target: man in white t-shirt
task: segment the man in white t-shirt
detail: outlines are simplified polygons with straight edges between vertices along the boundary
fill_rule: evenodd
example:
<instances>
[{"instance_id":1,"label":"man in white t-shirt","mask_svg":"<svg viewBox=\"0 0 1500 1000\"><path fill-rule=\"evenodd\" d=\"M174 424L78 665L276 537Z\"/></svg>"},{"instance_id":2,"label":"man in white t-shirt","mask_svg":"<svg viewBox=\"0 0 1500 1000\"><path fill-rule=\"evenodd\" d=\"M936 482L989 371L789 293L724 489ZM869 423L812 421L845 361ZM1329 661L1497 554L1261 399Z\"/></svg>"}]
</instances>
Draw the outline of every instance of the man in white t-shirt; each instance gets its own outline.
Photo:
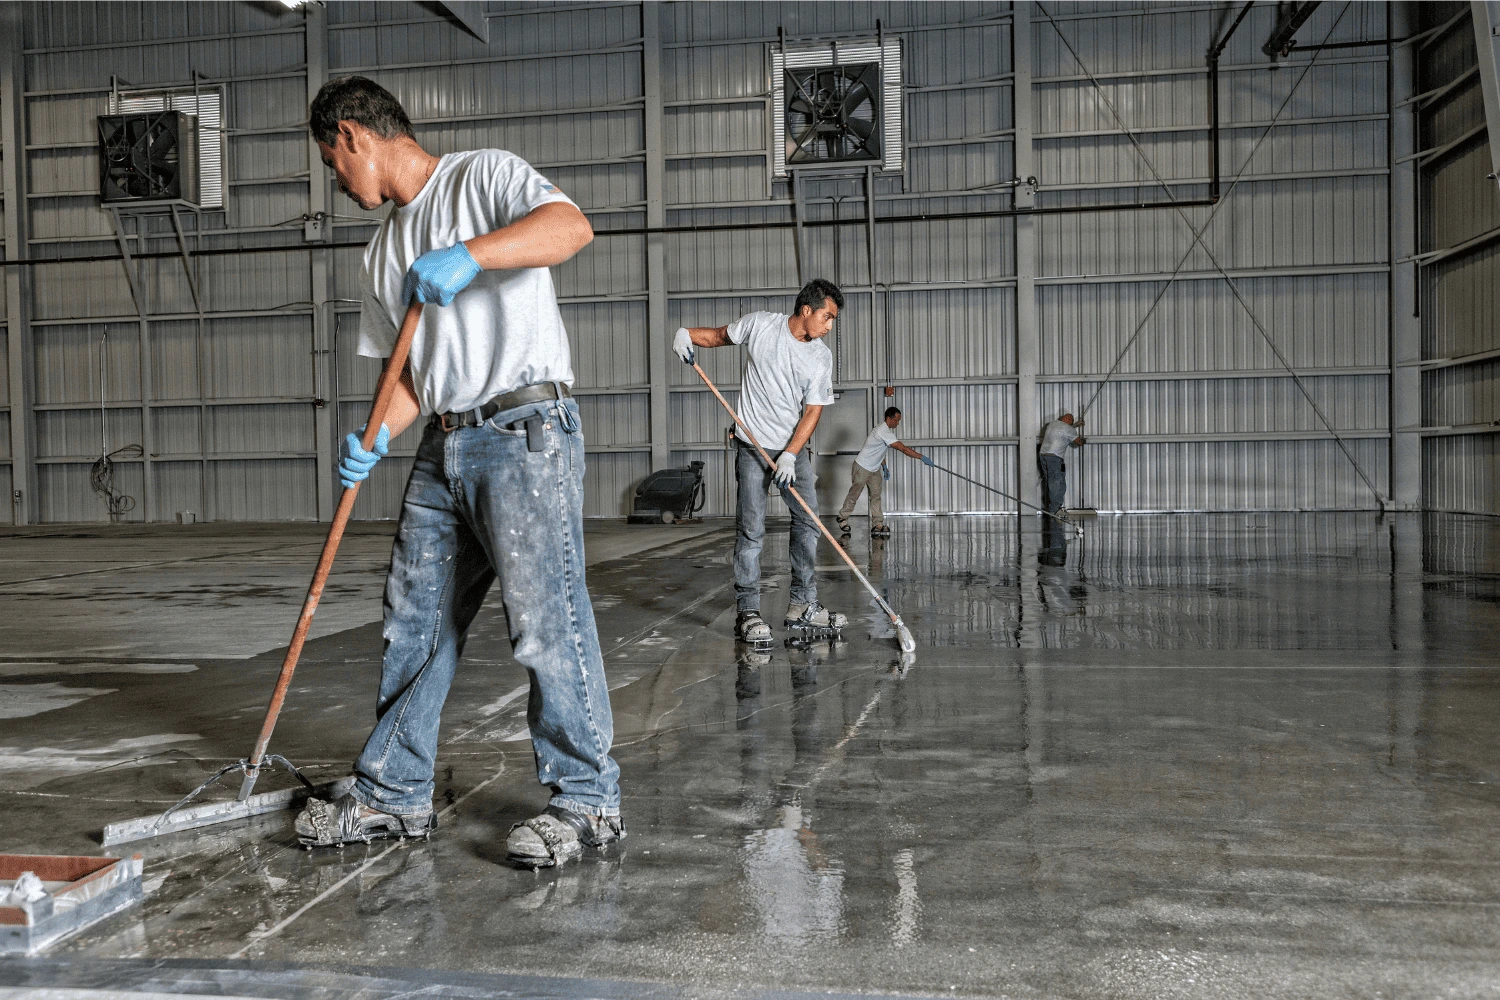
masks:
<instances>
[{"instance_id":1,"label":"man in white t-shirt","mask_svg":"<svg viewBox=\"0 0 1500 1000\"><path fill-rule=\"evenodd\" d=\"M367 210L394 203L365 252L358 354L388 359L410 300L426 303L403 378L372 452L351 432L341 446L339 477L347 488L367 478L393 438L420 418L427 418L405 494L385 592L383 665L373 731L356 763L353 791L333 802L312 799L295 824L303 844L317 846L427 833L436 826L431 797L440 717L471 624L493 583L500 587L516 659L527 669L532 685L527 717L541 783L552 791L547 811L512 828L506 849L514 864L545 867L624 836L607 685L584 571L582 517L584 447L566 335L549 269L571 257L592 240L592 228L578 207L523 159L493 148L433 157L418 142L397 98L367 78L344 77L325 84L311 106L310 129L341 190Z\"/></svg>"},{"instance_id":2,"label":"man in white t-shirt","mask_svg":"<svg viewBox=\"0 0 1500 1000\"><path fill-rule=\"evenodd\" d=\"M830 282L816 278L799 291L792 316L768 312L751 313L722 328L679 328L672 349L686 363L693 363L697 349L743 344L746 358L739 403L739 417L775 462L767 468L741 427L736 429L737 527L734 568L737 608L736 637L754 643L770 643L770 626L761 618L760 557L764 539L767 492L772 483L779 487L792 517L789 550L792 580L789 606L783 625L808 634L833 632L847 624L847 617L824 608L817 600L815 565L818 528L810 440L824 406L832 404L832 354L822 340L829 332L844 302L841 291ZM814 511L812 519L786 491L793 487Z\"/></svg>"},{"instance_id":3,"label":"man in white t-shirt","mask_svg":"<svg viewBox=\"0 0 1500 1000\"><path fill-rule=\"evenodd\" d=\"M1078 435L1076 427L1081 426L1081 421L1076 423L1071 413L1063 413L1061 417L1048 423L1043 431L1038 456L1043 488L1043 508L1055 515L1061 511L1064 503L1066 488L1066 466L1063 458L1069 447L1084 445L1084 438Z\"/></svg>"},{"instance_id":4,"label":"man in white t-shirt","mask_svg":"<svg viewBox=\"0 0 1500 1000\"><path fill-rule=\"evenodd\" d=\"M851 486L840 510L835 519L842 533L850 534L849 517L852 513L862 492L869 490L869 514L872 536L887 537L891 533L884 521L882 505L883 467L887 448L892 448L931 467L932 460L901 443L895 433L903 415L898 407L891 406L886 409L883 421L872 429L851 467Z\"/></svg>"}]
</instances>

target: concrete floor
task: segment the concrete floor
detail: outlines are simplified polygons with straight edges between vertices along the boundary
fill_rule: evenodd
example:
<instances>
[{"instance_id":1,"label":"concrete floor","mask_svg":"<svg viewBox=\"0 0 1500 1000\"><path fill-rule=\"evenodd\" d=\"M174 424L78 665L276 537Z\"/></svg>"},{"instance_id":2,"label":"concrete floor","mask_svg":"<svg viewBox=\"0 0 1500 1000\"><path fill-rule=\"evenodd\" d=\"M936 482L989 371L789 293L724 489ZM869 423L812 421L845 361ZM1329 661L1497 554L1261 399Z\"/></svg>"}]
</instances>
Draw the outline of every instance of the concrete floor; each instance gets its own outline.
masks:
<instances>
[{"instance_id":1,"label":"concrete floor","mask_svg":"<svg viewBox=\"0 0 1500 1000\"><path fill-rule=\"evenodd\" d=\"M147 901L35 960L0 960L0 997L100 998L96 989L295 1000L411 997L787 997L869 994L1037 998L1292 997L1493 997L1500 994L1500 869L1492 846L1500 815L1500 673L1500 522L1463 516L1267 515L1104 517L1079 542L1009 518L901 518L883 546L856 535L853 551L917 635L917 663L904 671L880 617L830 551L819 556L824 600L855 618L842 644L751 656L733 644L728 528L592 526L589 571L611 677L629 837L619 853L532 875L502 865L505 830L543 805L525 736L523 672L511 660L498 607L481 614L445 717L438 806L448 811L433 841L307 853L296 849L288 814L146 842ZM0 850L96 854L103 823L157 811L249 747L320 542L316 525L8 530L0 535ZM362 525L348 538L272 748L328 777L344 772L370 726L380 647L379 594L389 530ZM769 610L779 620L786 598L785 528L768 541Z\"/></svg>"}]
</instances>

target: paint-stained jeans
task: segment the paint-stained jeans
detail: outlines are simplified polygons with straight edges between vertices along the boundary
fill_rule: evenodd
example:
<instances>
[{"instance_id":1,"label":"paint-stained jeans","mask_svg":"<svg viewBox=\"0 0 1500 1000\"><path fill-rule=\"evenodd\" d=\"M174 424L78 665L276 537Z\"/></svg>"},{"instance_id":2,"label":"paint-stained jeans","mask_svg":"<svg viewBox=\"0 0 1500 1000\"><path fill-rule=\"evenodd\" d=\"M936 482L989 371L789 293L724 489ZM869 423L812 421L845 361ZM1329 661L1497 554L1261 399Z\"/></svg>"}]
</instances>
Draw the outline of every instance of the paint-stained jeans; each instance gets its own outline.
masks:
<instances>
[{"instance_id":1,"label":"paint-stained jeans","mask_svg":"<svg viewBox=\"0 0 1500 1000\"><path fill-rule=\"evenodd\" d=\"M1064 505L1066 488L1066 467L1062 457L1045 453L1038 456L1039 466L1042 475L1043 505L1046 510L1056 514Z\"/></svg>"},{"instance_id":2,"label":"paint-stained jeans","mask_svg":"<svg viewBox=\"0 0 1500 1000\"><path fill-rule=\"evenodd\" d=\"M760 610L760 559L764 538L768 488L771 482L771 472L753 448L736 438L736 474L738 490L734 560L734 577L738 610ZM781 491L792 518L789 547L792 581L790 595L791 604L809 603L817 599L815 573L818 526L786 491ZM796 459L794 488L817 513L815 478L810 457L811 447L804 447Z\"/></svg>"},{"instance_id":3,"label":"paint-stained jeans","mask_svg":"<svg viewBox=\"0 0 1500 1000\"><path fill-rule=\"evenodd\" d=\"M869 494L868 508L871 527L884 525L882 502L883 474L880 469L872 471L865 469L856 461L851 464L851 485L838 515L846 519L853 513L861 493L868 488Z\"/></svg>"},{"instance_id":4,"label":"paint-stained jeans","mask_svg":"<svg viewBox=\"0 0 1500 1000\"><path fill-rule=\"evenodd\" d=\"M470 627L493 581L499 583L516 659L527 669L531 684L527 714L540 782L552 789L552 804L592 815L617 815L619 809L618 766L611 757L612 715L591 601L585 585L582 513L584 442L576 402L568 399L533 403L498 413L484 425L445 432L434 423L426 427L406 491L385 592L384 611L385 651L375 727L356 763L355 798L390 814L421 814L431 809L440 717ZM544 414L543 450L531 452L522 422L533 414Z\"/></svg>"}]
</instances>

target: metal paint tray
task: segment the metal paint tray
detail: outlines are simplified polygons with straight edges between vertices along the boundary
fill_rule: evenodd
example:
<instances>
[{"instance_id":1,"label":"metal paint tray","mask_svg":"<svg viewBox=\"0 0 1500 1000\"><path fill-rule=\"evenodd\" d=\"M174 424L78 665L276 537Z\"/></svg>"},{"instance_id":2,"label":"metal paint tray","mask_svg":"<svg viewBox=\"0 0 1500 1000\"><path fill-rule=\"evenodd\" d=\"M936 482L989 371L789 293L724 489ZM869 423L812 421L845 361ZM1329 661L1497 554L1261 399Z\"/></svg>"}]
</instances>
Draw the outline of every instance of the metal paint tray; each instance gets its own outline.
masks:
<instances>
[{"instance_id":1,"label":"metal paint tray","mask_svg":"<svg viewBox=\"0 0 1500 1000\"><path fill-rule=\"evenodd\" d=\"M140 853L126 859L109 857L0 854L0 884L6 891L26 871L34 872L44 885L47 894L34 902L0 906L0 954L35 954L55 942L136 903L143 898L142 874L143 862Z\"/></svg>"}]
</instances>

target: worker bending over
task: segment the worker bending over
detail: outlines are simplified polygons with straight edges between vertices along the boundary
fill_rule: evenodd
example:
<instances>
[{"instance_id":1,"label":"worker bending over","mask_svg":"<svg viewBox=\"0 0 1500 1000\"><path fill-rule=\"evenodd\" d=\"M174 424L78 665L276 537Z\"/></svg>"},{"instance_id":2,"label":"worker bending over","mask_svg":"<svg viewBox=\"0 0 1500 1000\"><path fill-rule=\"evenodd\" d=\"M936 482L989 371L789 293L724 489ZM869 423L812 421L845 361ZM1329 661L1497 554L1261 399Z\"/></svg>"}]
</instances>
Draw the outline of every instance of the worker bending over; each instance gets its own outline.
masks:
<instances>
[{"instance_id":1,"label":"worker bending over","mask_svg":"<svg viewBox=\"0 0 1500 1000\"><path fill-rule=\"evenodd\" d=\"M840 510L835 519L842 533L848 535L851 531L848 519L863 491L869 490L869 513L872 536L889 537L889 528L884 521L881 497L883 488L885 452L890 447L931 467L932 460L910 448L898 440L895 430L901 421L902 415L900 408L892 406L886 409L883 420L872 429L851 467L851 486Z\"/></svg>"},{"instance_id":2,"label":"worker bending over","mask_svg":"<svg viewBox=\"0 0 1500 1000\"><path fill-rule=\"evenodd\" d=\"M1043 507L1055 516L1061 516L1066 492L1066 465L1063 457L1069 447L1083 446L1085 439L1077 434L1076 428L1082 426L1082 421L1075 422L1072 413L1063 413L1061 417L1048 423L1043 431L1038 458L1043 488Z\"/></svg>"},{"instance_id":3,"label":"worker bending over","mask_svg":"<svg viewBox=\"0 0 1500 1000\"><path fill-rule=\"evenodd\" d=\"M568 342L548 268L566 261L592 240L591 226L576 205L520 157L491 148L433 156L417 143L408 117L395 97L369 79L347 76L325 84L311 105L310 128L341 189L367 211L393 203L364 254L358 354L388 359L409 301L426 302L402 380L372 452L350 433L341 446L339 477L347 488L365 479L396 436L420 417L427 418L406 490L384 595L384 657L373 731L356 763L352 792L329 803L314 798L295 821L298 835L308 847L426 833L435 827L432 799L440 717L471 624L493 582L499 582L515 654L532 682L527 716L540 782L552 791L547 810L511 829L507 846L510 861L529 867L548 866L623 837L617 764L611 757L612 717L593 611L585 582L582 518L584 443L577 405L567 388L573 379Z\"/></svg>"},{"instance_id":4,"label":"worker bending over","mask_svg":"<svg viewBox=\"0 0 1500 1000\"><path fill-rule=\"evenodd\" d=\"M784 627L798 629L804 634L833 632L847 624L847 617L824 608L817 600L815 561L817 538L815 479L808 445L823 408L833 402L831 353L822 340L830 331L844 301L841 291L829 281L814 279L798 293L792 316L768 312L749 313L723 328L678 328L672 349L686 363L693 364L697 349L743 344L747 355L740 396L740 418L762 447L774 457L774 466L767 467L741 427L736 429L735 471L738 487L734 574L737 605L736 638L755 643L771 642L771 629L761 616L760 554L763 546L768 487L773 483L780 489L792 517L789 547L792 583ZM812 518L786 491L793 486L813 510Z\"/></svg>"}]
</instances>

